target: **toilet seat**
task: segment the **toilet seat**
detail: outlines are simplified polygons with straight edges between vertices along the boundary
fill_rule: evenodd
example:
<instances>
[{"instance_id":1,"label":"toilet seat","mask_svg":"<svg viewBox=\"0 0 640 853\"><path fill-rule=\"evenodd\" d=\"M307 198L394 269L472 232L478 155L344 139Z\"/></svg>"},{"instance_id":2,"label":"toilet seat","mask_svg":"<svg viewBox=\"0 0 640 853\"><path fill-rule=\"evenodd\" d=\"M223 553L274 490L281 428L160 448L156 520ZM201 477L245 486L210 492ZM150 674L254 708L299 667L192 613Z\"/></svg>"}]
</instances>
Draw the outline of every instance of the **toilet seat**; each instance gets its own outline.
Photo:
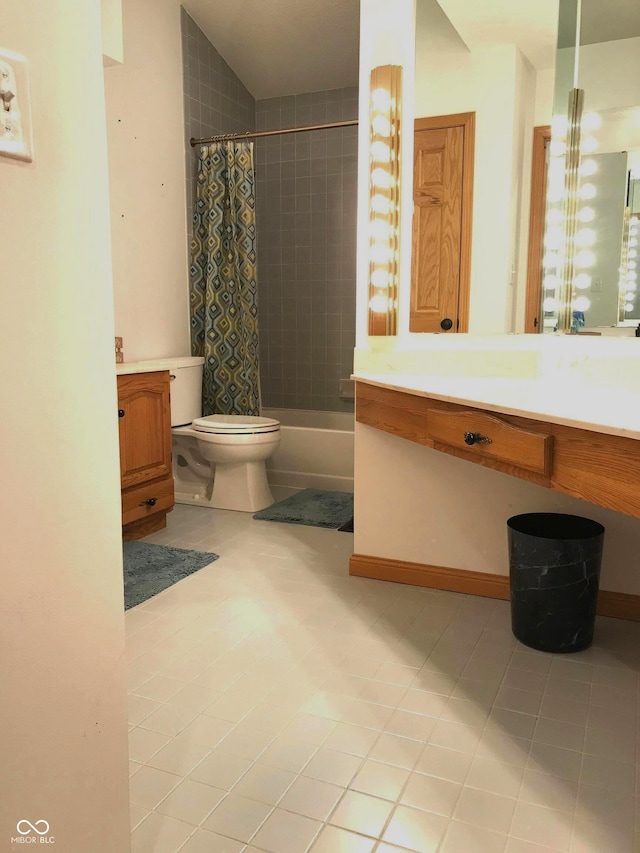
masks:
<instances>
[{"instance_id":1,"label":"toilet seat","mask_svg":"<svg viewBox=\"0 0 640 853\"><path fill-rule=\"evenodd\" d=\"M194 431L205 433L229 435L246 435L276 432L280 430L280 422L273 419L256 416L247 416L214 414L206 417L195 419L191 425Z\"/></svg>"}]
</instances>

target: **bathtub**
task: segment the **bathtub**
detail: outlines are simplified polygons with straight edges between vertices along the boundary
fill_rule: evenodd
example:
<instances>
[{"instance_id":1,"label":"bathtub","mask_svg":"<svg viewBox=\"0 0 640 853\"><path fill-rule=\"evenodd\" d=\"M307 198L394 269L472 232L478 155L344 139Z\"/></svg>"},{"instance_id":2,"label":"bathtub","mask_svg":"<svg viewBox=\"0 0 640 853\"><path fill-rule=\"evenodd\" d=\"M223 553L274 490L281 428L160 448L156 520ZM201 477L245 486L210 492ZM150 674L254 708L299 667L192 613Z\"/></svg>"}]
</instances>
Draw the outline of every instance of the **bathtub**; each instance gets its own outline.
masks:
<instances>
[{"instance_id":1,"label":"bathtub","mask_svg":"<svg viewBox=\"0 0 640 853\"><path fill-rule=\"evenodd\" d=\"M354 461L354 413L329 412L306 410L265 408L261 414L281 421L281 441L277 450L267 462L268 479L271 485L295 488L317 488L340 491L353 491Z\"/></svg>"}]
</instances>

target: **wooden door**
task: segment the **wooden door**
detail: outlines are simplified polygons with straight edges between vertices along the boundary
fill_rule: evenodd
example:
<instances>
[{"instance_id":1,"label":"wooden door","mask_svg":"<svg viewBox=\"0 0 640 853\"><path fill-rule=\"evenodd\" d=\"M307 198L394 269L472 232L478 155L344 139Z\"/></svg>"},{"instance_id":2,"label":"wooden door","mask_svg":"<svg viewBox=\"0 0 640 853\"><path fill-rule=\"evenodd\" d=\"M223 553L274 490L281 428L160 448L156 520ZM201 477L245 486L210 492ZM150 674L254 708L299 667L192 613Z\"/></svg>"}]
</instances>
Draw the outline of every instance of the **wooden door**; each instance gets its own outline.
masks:
<instances>
[{"instance_id":1,"label":"wooden door","mask_svg":"<svg viewBox=\"0 0 640 853\"><path fill-rule=\"evenodd\" d=\"M525 322L525 333L542 333L541 311L542 303L542 266L544 226L546 203L547 175L547 153L551 138L551 126L540 126L534 128L531 183L530 212Z\"/></svg>"},{"instance_id":2,"label":"wooden door","mask_svg":"<svg viewBox=\"0 0 640 853\"><path fill-rule=\"evenodd\" d=\"M171 428L169 378L168 370L163 372L122 375L118 377L118 390L121 484L123 489L171 475Z\"/></svg>"},{"instance_id":3,"label":"wooden door","mask_svg":"<svg viewBox=\"0 0 640 853\"><path fill-rule=\"evenodd\" d=\"M410 318L410 332L467 331L470 269L474 133L475 113L464 114L415 120L413 185L414 205L412 247L412 272Z\"/></svg>"}]
</instances>

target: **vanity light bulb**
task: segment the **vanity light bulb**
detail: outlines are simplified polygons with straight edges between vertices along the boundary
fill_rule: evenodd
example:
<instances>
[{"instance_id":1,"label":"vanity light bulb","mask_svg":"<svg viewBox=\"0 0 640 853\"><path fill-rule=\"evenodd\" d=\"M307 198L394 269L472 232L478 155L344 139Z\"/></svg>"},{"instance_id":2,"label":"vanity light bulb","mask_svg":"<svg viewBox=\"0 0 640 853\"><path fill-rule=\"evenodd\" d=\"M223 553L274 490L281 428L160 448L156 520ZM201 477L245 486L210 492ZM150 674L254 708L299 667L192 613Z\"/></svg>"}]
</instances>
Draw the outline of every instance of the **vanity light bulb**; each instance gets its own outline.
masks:
<instances>
[{"instance_id":1,"label":"vanity light bulb","mask_svg":"<svg viewBox=\"0 0 640 853\"><path fill-rule=\"evenodd\" d=\"M372 121L372 128L375 133L381 136L389 137L391 133L391 127L389 119L382 115L375 115Z\"/></svg>"},{"instance_id":2,"label":"vanity light bulb","mask_svg":"<svg viewBox=\"0 0 640 853\"><path fill-rule=\"evenodd\" d=\"M587 160L583 161L580 167L580 174L584 176L592 176L597 172L598 168L596 162L592 158Z\"/></svg>"},{"instance_id":3,"label":"vanity light bulb","mask_svg":"<svg viewBox=\"0 0 640 853\"><path fill-rule=\"evenodd\" d=\"M370 235L373 239L384 242L388 242L391 238L391 230L389 222L379 219L373 219L370 224Z\"/></svg>"},{"instance_id":4,"label":"vanity light bulb","mask_svg":"<svg viewBox=\"0 0 640 853\"><path fill-rule=\"evenodd\" d=\"M391 158L391 151L389 145L377 139L371 146L371 155L373 160L382 163L389 163Z\"/></svg>"},{"instance_id":5,"label":"vanity light bulb","mask_svg":"<svg viewBox=\"0 0 640 853\"><path fill-rule=\"evenodd\" d=\"M586 183L580 186L579 195L581 199L588 200L594 198L596 194L596 190L594 185L590 183Z\"/></svg>"},{"instance_id":6,"label":"vanity light bulb","mask_svg":"<svg viewBox=\"0 0 640 853\"><path fill-rule=\"evenodd\" d=\"M629 246L631 247L635 247L638 245L638 241L637 238L633 237L629 239Z\"/></svg>"},{"instance_id":7,"label":"vanity light bulb","mask_svg":"<svg viewBox=\"0 0 640 853\"><path fill-rule=\"evenodd\" d=\"M561 210L557 208L553 208L547 212L547 222L551 225L558 225L562 223L563 218L563 214Z\"/></svg>"},{"instance_id":8,"label":"vanity light bulb","mask_svg":"<svg viewBox=\"0 0 640 853\"><path fill-rule=\"evenodd\" d=\"M546 297L543 302L543 308L545 312L551 312L556 310L557 306L557 300L553 297Z\"/></svg>"},{"instance_id":9,"label":"vanity light bulb","mask_svg":"<svg viewBox=\"0 0 640 853\"><path fill-rule=\"evenodd\" d=\"M578 220L582 223L587 223L592 221L595 217L595 211L590 207L584 207L579 210L577 214Z\"/></svg>"},{"instance_id":10,"label":"vanity light bulb","mask_svg":"<svg viewBox=\"0 0 640 853\"><path fill-rule=\"evenodd\" d=\"M581 128L584 130L593 130L598 128L601 126L602 122L601 116L595 112L588 112L583 115L581 122Z\"/></svg>"},{"instance_id":11,"label":"vanity light bulb","mask_svg":"<svg viewBox=\"0 0 640 853\"><path fill-rule=\"evenodd\" d=\"M552 250L560 248L564 240L564 234L563 229L559 226L550 226L547 230L544 241L545 246Z\"/></svg>"},{"instance_id":12,"label":"vanity light bulb","mask_svg":"<svg viewBox=\"0 0 640 853\"><path fill-rule=\"evenodd\" d=\"M592 246L596 238L595 230L589 228L585 228L578 231L575 236L575 242L577 246L582 247Z\"/></svg>"},{"instance_id":13,"label":"vanity light bulb","mask_svg":"<svg viewBox=\"0 0 640 853\"><path fill-rule=\"evenodd\" d=\"M592 154L598 147L598 142L596 138L591 136L583 138L580 145L581 153L586 154Z\"/></svg>"},{"instance_id":14,"label":"vanity light bulb","mask_svg":"<svg viewBox=\"0 0 640 853\"><path fill-rule=\"evenodd\" d=\"M390 304L388 298L380 294L377 294L371 298L369 304L369 308L372 312L377 313L382 313L386 312Z\"/></svg>"},{"instance_id":15,"label":"vanity light bulb","mask_svg":"<svg viewBox=\"0 0 640 853\"><path fill-rule=\"evenodd\" d=\"M583 312L587 310L590 306L590 300L585 296L580 296L573 300L572 305L573 310Z\"/></svg>"},{"instance_id":16,"label":"vanity light bulb","mask_svg":"<svg viewBox=\"0 0 640 853\"><path fill-rule=\"evenodd\" d=\"M631 271L635 269L637 265L635 261L629 261L629 263L627 265Z\"/></svg>"},{"instance_id":17,"label":"vanity light bulb","mask_svg":"<svg viewBox=\"0 0 640 853\"><path fill-rule=\"evenodd\" d=\"M560 157L564 155L566 151L566 145L564 141L560 139L552 139L550 145L550 152L551 156Z\"/></svg>"},{"instance_id":18,"label":"vanity light bulb","mask_svg":"<svg viewBox=\"0 0 640 853\"><path fill-rule=\"evenodd\" d=\"M630 258L636 258L637 256L637 250L635 249L629 249L628 256Z\"/></svg>"},{"instance_id":19,"label":"vanity light bulb","mask_svg":"<svg viewBox=\"0 0 640 853\"><path fill-rule=\"evenodd\" d=\"M637 285L636 282L629 282L629 281L624 284L625 291L629 293L633 294L636 290Z\"/></svg>"},{"instance_id":20,"label":"vanity light bulb","mask_svg":"<svg viewBox=\"0 0 640 853\"><path fill-rule=\"evenodd\" d=\"M588 289L591 285L592 281L590 276L586 273L580 273L573 279L573 284L575 288L581 290Z\"/></svg>"},{"instance_id":21,"label":"vanity light bulb","mask_svg":"<svg viewBox=\"0 0 640 853\"><path fill-rule=\"evenodd\" d=\"M382 195L376 193L371 199L371 210L376 213L387 214L390 212L390 203L389 199Z\"/></svg>"},{"instance_id":22,"label":"vanity light bulb","mask_svg":"<svg viewBox=\"0 0 640 853\"><path fill-rule=\"evenodd\" d=\"M560 280L558 276L554 274L549 274L544 276L543 283L545 290L554 290L560 285Z\"/></svg>"},{"instance_id":23,"label":"vanity light bulb","mask_svg":"<svg viewBox=\"0 0 640 853\"><path fill-rule=\"evenodd\" d=\"M386 264L393 260L393 251L388 246L381 244L373 244L370 249L370 259L372 263L379 264Z\"/></svg>"},{"instance_id":24,"label":"vanity light bulb","mask_svg":"<svg viewBox=\"0 0 640 853\"><path fill-rule=\"evenodd\" d=\"M625 311L628 313L632 311L634 307L633 303L627 303L625 306Z\"/></svg>"},{"instance_id":25,"label":"vanity light bulb","mask_svg":"<svg viewBox=\"0 0 640 853\"><path fill-rule=\"evenodd\" d=\"M375 288L382 289L386 289L389 285L389 274L383 270L377 269L372 271L370 279L372 284Z\"/></svg>"},{"instance_id":26,"label":"vanity light bulb","mask_svg":"<svg viewBox=\"0 0 640 853\"><path fill-rule=\"evenodd\" d=\"M558 253L549 251L545 254L543 258L543 266L547 268L557 268L560 261L560 257Z\"/></svg>"},{"instance_id":27,"label":"vanity light bulb","mask_svg":"<svg viewBox=\"0 0 640 853\"><path fill-rule=\"evenodd\" d=\"M371 181L374 187L385 189L390 188L392 180L389 172L382 168L374 168L371 174Z\"/></svg>"},{"instance_id":28,"label":"vanity light bulb","mask_svg":"<svg viewBox=\"0 0 640 853\"><path fill-rule=\"evenodd\" d=\"M635 227L631 227L629 233L631 237L637 237L638 233L638 229Z\"/></svg>"},{"instance_id":29,"label":"vanity light bulb","mask_svg":"<svg viewBox=\"0 0 640 853\"><path fill-rule=\"evenodd\" d=\"M371 92L371 101L375 108L380 111L384 111L389 110L391 103L390 93L386 90L382 88L377 88Z\"/></svg>"},{"instance_id":30,"label":"vanity light bulb","mask_svg":"<svg viewBox=\"0 0 640 853\"><path fill-rule=\"evenodd\" d=\"M593 252L589 250L582 250L576 254L575 258L575 262L576 266L581 267L588 267L592 266L595 262L595 256Z\"/></svg>"},{"instance_id":31,"label":"vanity light bulb","mask_svg":"<svg viewBox=\"0 0 640 853\"><path fill-rule=\"evenodd\" d=\"M552 132L552 137L563 137L566 135L568 124L568 120L567 116L561 115L557 115L553 117L551 126Z\"/></svg>"}]
</instances>

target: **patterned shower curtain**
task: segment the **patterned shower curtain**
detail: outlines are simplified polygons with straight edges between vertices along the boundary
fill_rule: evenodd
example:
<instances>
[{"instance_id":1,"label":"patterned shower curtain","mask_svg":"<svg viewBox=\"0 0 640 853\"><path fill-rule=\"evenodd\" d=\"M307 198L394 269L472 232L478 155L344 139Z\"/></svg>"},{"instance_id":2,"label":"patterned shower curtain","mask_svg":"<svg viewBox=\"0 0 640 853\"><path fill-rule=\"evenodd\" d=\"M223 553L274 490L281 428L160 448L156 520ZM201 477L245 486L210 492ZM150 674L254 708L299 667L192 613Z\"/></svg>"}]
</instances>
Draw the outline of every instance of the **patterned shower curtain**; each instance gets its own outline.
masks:
<instances>
[{"instance_id":1,"label":"patterned shower curtain","mask_svg":"<svg viewBox=\"0 0 640 853\"><path fill-rule=\"evenodd\" d=\"M191 257L190 290L192 355L204 356L203 389L203 415L217 414L258 415L260 410L256 260L255 186L252 143L230 140L202 147L198 163Z\"/></svg>"}]
</instances>

